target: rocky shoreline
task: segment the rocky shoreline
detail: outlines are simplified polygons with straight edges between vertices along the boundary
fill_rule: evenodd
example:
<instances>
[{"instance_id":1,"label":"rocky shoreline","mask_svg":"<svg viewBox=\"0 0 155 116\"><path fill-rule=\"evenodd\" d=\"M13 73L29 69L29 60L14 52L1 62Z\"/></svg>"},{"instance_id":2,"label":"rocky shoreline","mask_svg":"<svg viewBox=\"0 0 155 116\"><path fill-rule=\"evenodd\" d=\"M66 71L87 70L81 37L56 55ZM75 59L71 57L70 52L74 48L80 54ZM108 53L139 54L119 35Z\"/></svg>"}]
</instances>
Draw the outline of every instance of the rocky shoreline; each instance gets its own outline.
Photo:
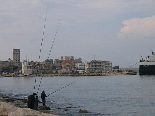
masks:
<instances>
[{"instance_id":1,"label":"rocky shoreline","mask_svg":"<svg viewBox=\"0 0 155 116\"><path fill-rule=\"evenodd\" d=\"M50 108L41 106L38 109L38 111L32 110L28 108L27 107L27 99L23 99L10 97L2 94L0 94L0 116L60 116L58 115L52 114L52 112L50 112Z\"/></svg>"},{"instance_id":2,"label":"rocky shoreline","mask_svg":"<svg viewBox=\"0 0 155 116\"><path fill-rule=\"evenodd\" d=\"M60 116L60 114L58 115L55 114L51 111L49 107L45 106L39 106L38 111L37 111L27 108L27 99L16 98L8 96L5 95L0 93L0 116ZM87 114L92 114L86 110L79 109L80 116L84 116L82 114L86 115ZM55 109L62 110L65 112L68 111L69 108L73 108L72 107L60 108L59 107Z\"/></svg>"}]
</instances>

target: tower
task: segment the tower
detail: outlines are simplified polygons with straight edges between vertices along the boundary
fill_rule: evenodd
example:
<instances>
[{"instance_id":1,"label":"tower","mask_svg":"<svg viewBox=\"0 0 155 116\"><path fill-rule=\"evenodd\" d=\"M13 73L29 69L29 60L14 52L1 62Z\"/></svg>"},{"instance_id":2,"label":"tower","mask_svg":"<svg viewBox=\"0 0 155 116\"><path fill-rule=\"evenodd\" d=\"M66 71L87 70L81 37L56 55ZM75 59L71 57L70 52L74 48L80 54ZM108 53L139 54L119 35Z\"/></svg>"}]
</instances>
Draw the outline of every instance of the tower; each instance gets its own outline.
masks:
<instances>
[{"instance_id":1,"label":"tower","mask_svg":"<svg viewBox=\"0 0 155 116\"><path fill-rule=\"evenodd\" d=\"M13 49L13 61L16 66L20 66L20 49Z\"/></svg>"}]
</instances>

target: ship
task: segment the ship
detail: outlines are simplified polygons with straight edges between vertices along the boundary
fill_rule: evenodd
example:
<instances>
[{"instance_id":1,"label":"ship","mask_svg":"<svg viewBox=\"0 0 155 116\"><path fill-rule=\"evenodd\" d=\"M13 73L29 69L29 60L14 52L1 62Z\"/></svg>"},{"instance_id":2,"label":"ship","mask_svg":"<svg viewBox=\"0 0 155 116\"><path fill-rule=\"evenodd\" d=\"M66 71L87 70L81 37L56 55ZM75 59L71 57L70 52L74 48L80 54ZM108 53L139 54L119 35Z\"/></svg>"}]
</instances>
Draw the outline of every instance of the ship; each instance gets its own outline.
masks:
<instances>
[{"instance_id":1,"label":"ship","mask_svg":"<svg viewBox=\"0 0 155 116\"><path fill-rule=\"evenodd\" d=\"M151 56L148 56L144 58L141 57L139 64L139 75L155 75L155 54L153 51Z\"/></svg>"}]
</instances>

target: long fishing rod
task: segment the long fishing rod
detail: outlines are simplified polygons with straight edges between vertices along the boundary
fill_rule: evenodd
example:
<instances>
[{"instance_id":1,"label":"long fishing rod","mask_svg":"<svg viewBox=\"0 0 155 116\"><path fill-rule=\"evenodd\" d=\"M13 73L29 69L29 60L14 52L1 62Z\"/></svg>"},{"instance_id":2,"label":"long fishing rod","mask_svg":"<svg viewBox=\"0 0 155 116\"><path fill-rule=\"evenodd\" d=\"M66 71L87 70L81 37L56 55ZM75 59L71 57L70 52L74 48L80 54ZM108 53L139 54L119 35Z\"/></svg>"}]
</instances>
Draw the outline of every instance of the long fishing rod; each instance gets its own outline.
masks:
<instances>
[{"instance_id":1,"label":"long fishing rod","mask_svg":"<svg viewBox=\"0 0 155 116\"><path fill-rule=\"evenodd\" d=\"M47 14L48 8L47 6L46 13L44 21L43 31L41 41L39 53L39 63L41 61L41 57L42 49L44 38L46 26ZM34 85L34 91L36 89L36 85ZM38 66L40 70L40 63ZM35 84L36 82L36 77L35 79ZM38 94L38 91L37 92Z\"/></svg>"},{"instance_id":2,"label":"long fishing rod","mask_svg":"<svg viewBox=\"0 0 155 116\"><path fill-rule=\"evenodd\" d=\"M55 42L58 32L60 25L60 21L62 20L59 20L58 26L56 31L55 34L52 44L52 47L51 45L49 53L48 56L49 54L48 58L49 60L51 53L51 52L53 48Z\"/></svg>"},{"instance_id":3,"label":"long fishing rod","mask_svg":"<svg viewBox=\"0 0 155 116\"><path fill-rule=\"evenodd\" d=\"M48 60L51 54L52 49L54 45L58 32L60 25L60 19L55 33L55 34L52 44L51 48L50 49L48 58ZM39 86L38 85L38 90L40 90L41 84L44 76L42 75ZM38 93L38 92L37 91L37 93Z\"/></svg>"}]
</instances>

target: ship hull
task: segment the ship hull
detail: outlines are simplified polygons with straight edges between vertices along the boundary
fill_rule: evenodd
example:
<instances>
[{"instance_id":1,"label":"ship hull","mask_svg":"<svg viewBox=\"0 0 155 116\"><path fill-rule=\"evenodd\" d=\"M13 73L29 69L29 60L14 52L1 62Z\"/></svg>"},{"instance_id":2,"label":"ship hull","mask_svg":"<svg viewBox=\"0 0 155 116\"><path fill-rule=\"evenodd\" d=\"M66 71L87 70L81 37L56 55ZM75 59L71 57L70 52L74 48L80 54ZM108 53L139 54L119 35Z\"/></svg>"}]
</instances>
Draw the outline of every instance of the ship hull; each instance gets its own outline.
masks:
<instances>
[{"instance_id":1,"label":"ship hull","mask_svg":"<svg viewBox=\"0 0 155 116\"><path fill-rule=\"evenodd\" d=\"M139 75L155 75L155 65L140 65L139 68Z\"/></svg>"}]
</instances>

